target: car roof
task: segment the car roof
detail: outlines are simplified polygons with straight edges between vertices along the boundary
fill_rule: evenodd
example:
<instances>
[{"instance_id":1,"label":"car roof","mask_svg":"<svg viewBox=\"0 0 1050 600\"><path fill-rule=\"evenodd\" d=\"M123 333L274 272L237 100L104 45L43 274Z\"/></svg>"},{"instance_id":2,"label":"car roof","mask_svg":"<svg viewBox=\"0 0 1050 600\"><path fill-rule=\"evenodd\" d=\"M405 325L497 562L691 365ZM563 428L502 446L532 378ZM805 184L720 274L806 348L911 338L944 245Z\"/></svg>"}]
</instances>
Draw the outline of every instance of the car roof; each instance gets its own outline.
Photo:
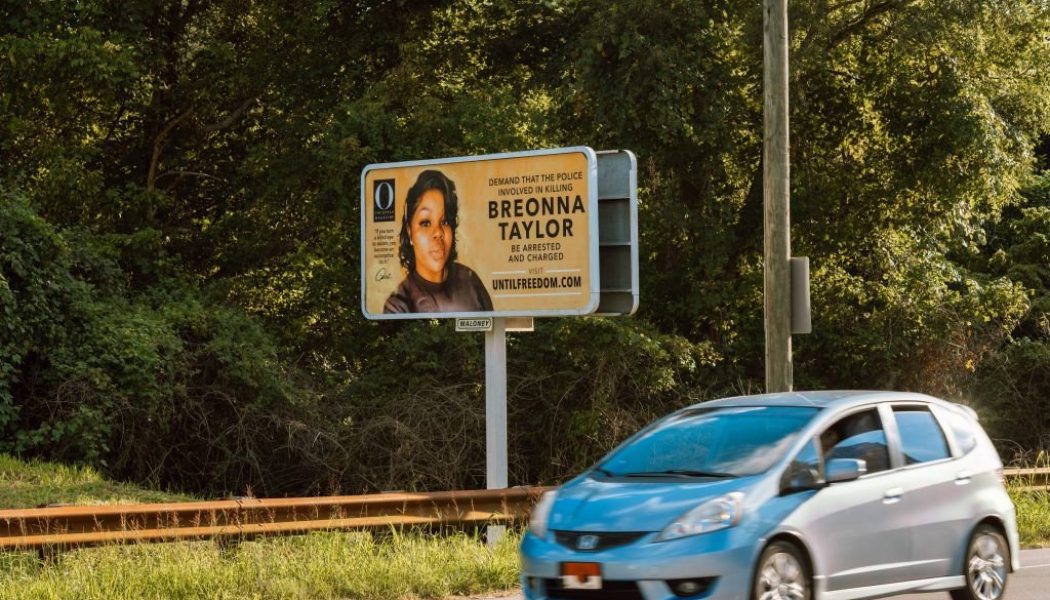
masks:
<instances>
[{"instance_id":1,"label":"car roof","mask_svg":"<svg viewBox=\"0 0 1050 600\"><path fill-rule=\"evenodd\" d=\"M788 406L824 408L864 404L874 402L899 401L913 401L952 404L927 395L909 392L849 390L823 390L821 391L804 391L767 394L747 395L707 401L692 405L685 409L726 407L737 406Z\"/></svg>"}]
</instances>

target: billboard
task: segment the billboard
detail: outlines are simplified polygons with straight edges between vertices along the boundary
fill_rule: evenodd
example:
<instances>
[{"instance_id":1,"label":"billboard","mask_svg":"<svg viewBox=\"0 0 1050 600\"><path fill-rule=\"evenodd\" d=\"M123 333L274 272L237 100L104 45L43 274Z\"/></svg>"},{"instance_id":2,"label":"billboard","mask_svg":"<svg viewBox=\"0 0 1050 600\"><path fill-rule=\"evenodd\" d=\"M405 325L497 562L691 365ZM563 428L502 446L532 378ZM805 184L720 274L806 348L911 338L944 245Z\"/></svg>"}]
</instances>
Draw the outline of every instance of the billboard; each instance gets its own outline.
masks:
<instances>
[{"instance_id":1,"label":"billboard","mask_svg":"<svg viewBox=\"0 0 1050 600\"><path fill-rule=\"evenodd\" d=\"M591 314L599 302L597 176L597 154L587 146L560 149L369 165L362 171L361 250L362 311L369 319L454 318L478 316L563 316Z\"/></svg>"}]
</instances>

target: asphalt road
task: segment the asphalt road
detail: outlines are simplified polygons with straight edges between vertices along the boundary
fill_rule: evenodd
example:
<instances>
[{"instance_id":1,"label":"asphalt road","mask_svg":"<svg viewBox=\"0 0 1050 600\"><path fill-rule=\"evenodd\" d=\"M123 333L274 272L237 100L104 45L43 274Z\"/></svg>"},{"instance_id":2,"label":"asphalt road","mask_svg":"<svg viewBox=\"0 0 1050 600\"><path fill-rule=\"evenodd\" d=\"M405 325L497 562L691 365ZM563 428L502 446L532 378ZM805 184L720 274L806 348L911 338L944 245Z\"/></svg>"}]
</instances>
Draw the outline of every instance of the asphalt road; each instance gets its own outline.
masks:
<instances>
[{"instance_id":1,"label":"asphalt road","mask_svg":"<svg viewBox=\"0 0 1050 600\"><path fill-rule=\"evenodd\" d=\"M1050 595L1050 548L1044 549L1021 550L1021 570L1011 574L1007 584L1007 590L1003 600L1046 600ZM950 600L949 594L945 592L938 593L912 594L893 596L892 600Z\"/></svg>"},{"instance_id":2,"label":"asphalt road","mask_svg":"<svg viewBox=\"0 0 1050 600\"><path fill-rule=\"evenodd\" d=\"M1050 596L1050 548L1039 549L1021 550L1021 570L1010 575L1004 600L1047 600ZM913 594L891 596L890 600L950 600L949 594L945 592ZM489 596L475 600L522 600L520 593L509 593L511 594Z\"/></svg>"}]
</instances>

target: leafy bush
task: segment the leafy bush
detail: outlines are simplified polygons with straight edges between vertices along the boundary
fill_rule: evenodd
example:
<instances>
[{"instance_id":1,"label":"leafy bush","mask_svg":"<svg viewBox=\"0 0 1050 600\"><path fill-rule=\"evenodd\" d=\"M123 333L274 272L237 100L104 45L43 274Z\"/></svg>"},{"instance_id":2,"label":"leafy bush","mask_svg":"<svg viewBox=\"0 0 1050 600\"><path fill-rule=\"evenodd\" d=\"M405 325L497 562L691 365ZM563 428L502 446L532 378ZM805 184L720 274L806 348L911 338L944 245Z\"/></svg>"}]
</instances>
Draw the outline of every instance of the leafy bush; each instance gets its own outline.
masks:
<instances>
[{"instance_id":1,"label":"leafy bush","mask_svg":"<svg viewBox=\"0 0 1050 600\"><path fill-rule=\"evenodd\" d=\"M129 246L141 250L141 233L129 238L57 231L19 199L7 197L0 215L0 265L3 335L0 339L0 452L86 463L102 467L119 476L178 488L217 492L254 488L271 492L289 487L308 488L325 479L298 462L324 470L324 466L294 454L308 450L291 446L305 428L297 415L296 399L310 393L308 386L290 386L288 368L278 360L276 347L260 325L240 310L206 298L192 287L168 278L137 293L118 274L136 271L121 263ZM133 260L144 260L140 251Z\"/></svg>"},{"instance_id":2,"label":"leafy bush","mask_svg":"<svg viewBox=\"0 0 1050 600\"><path fill-rule=\"evenodd\" d=\"M33 394L53 395L62 393L51 389L44 373L51 365L52 351L76 343L83 335L85 319L93 303L91 288L71 274L72 260L68 244L52 227L30 209L23 199L9 194L0 197L0 292L2 318L0 322L0 428L0 452L49 451L62 446L75 446L77 455L96 459L102 450L98 434L86 423L92 420L93 409L89 406L71 406L67 418L46 414L34 417L24 401L25 396Z\"/></svg>"},{"instance_id":3,"label":"leafy bush","mask_svg":"<svg viewBox=\"0 0 1050 600\"><path fill-rule=\"evenodd\" d=\"M680 337L660 333L638 321L610 319L537 319L535 332L507 334L507 390L511 485L561 481L572 475L652 419L698 398L686 392L697 388L719 357L706 345L694 345ZM347 445L359 457L348 481L362 480L371 489L446 489L485 487L485 370L482 335L456 333L451 322L419 322L403 325L371 359L372 369L348 389L349 396L341 402L350 404L353 438Z\"/></svg>"}]
</instances>

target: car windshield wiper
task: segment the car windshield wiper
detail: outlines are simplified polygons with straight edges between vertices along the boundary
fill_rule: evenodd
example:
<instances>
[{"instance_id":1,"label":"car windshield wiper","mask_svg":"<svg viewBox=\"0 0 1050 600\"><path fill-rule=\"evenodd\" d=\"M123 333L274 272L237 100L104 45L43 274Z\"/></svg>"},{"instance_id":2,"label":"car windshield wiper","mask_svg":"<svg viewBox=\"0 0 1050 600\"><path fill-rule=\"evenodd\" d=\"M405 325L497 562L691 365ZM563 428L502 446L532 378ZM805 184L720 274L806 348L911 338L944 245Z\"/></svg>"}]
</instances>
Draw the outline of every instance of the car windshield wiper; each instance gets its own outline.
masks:
<instances>
[{"instance_id":1,"label":"car windshield wiper","mask_svg":"<svg viewBox=\"0 0 1050 600\"><path fill-rule=\"evenodd\" d=\"M714 478L734 478L738 476L731 473L693 470L683 469L671 469L669 470L627 473L621 476L628 477L666 477L699 478L703 477Z\"/></svg>"},{"instance_id":2,"label":"car windshield wiper","mask_svg":"<svg viewBox=\"0 0 1050 600\"><path fill-rule=\"evenodd\" d=\"M615 474L603 468L599 467L596 467L592 470L604 476L609 477L615 477Z\"/></svg>"}]
</instances>

